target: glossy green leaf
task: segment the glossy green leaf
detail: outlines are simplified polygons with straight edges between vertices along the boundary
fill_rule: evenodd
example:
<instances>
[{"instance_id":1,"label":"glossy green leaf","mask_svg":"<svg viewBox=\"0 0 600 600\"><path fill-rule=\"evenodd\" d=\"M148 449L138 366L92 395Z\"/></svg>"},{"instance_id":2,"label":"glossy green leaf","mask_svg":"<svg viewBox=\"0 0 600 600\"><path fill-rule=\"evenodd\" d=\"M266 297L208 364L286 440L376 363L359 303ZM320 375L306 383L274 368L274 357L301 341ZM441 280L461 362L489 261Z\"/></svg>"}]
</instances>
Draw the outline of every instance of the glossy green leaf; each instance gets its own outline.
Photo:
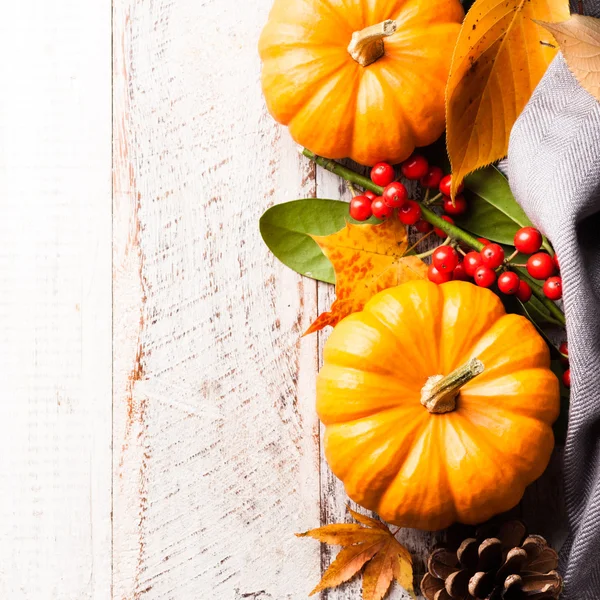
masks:
<instances>
[{"instance_id":1,"label":"glossy green leaf","mask_svg":"<svg viewBox=\"0 0 600 600\"><path fill-rule=\"evenodd\" d=\"M455 219L457 224L478 236L484 237L492 241L504 244L513 245L514 235L522 227L532 225L526 214L518 204L511 191L507 180L496 167L490 166L468 176L465 182L465 196L469 205L469 210L465 215Z\"/></svg>"},{"instance_id":2,"label":"glossy green leaf","mask_svg":"<svg viewBox=\"0 0 600 600\"><path fill-rule=\"evenodd\" d=\"M493 165L475 172L468 176L466 184L471 193L475 194L507 216L521 227L532 226L531 222L524 211L516 201L511 191L507 178Z\"/></svg>"},{"instance_id":3,"label":"glossy green leaf","mask_svg":"<svg viewBox=\"0 0 600 600\"><path fill-rule=\"evenodd\" d=\"M276 205L267 210L260 219L260 230L263 240L276 257L284 264L302 275L318 280L334 284L335 280L334 268L310 235L320 236L332 234L342 229L348 221L355 223L348 215L349 206L346 202L324 199L303 199ZM372 218L368 223L377 221Z\"/></svg>"}]
</instances>

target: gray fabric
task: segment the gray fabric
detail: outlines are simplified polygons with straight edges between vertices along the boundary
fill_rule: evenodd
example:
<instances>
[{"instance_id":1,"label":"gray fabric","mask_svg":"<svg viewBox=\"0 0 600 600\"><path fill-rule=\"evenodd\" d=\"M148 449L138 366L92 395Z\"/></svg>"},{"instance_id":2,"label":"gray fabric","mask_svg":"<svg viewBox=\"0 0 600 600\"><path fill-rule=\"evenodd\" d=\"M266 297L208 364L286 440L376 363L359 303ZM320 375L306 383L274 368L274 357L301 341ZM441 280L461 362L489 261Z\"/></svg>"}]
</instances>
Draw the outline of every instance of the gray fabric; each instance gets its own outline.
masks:
<instances>
[{"instance_id":1,"label":"gray fabric","mask_svg":"<svg viewBox=\"0 0 600 600\"><path fill-rule=\"evenodd\" d=\"M572 378L571 405L564 463L566 504L571 534L561 553L561 572L565 577L565 598L569 600L600 600L600 104L579 86L560 54L552 64L514 128L510 140L508 160L508 176L515 196L535 224L549 237L558 253L561 266ZM598 12L598 1L591 12Z\"/></svg>"}]
</instances>

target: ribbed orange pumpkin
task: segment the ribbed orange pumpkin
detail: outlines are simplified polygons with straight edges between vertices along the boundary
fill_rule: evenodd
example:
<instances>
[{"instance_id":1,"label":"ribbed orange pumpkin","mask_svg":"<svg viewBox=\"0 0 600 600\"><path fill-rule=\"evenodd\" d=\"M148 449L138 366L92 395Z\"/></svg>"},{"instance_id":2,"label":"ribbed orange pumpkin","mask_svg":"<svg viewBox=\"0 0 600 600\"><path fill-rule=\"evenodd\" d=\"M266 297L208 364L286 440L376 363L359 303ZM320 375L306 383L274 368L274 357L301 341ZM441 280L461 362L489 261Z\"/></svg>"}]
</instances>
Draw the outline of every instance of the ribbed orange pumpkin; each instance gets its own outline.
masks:
<instances>
[{"instance_id":1,"label":"ribbed orange pumpkin","mask_svg":"<svg viewBox=\"0 0 600 600\"><path fill-rule=\"evenodd\" d=\"M344 483L349 497L389 522L403 526L437 531L456 522L477 524L518 504L527 485L539 477L547 466L554 444L552 425L559 415L559 384L550 368L549 348L530 322L519 315L507 314L495 293L464 282L451 282L440 286L418 280L382 292L369 301L362 312L351 315L338 324L325 346L324 366L318 377L317 411L325 427L325 453L332 470Z\"/></svg>"},{"instance_id":2,"label":"ribbed orange pumpkin","mask_svg":"<svg viewBox=\"0 0 600 600\"><path fill-rule=\"evenodd\" d=\"M276 0L260 40L259 49L263 62L262 83L269 110L276 120L288 126L294 139L315 153L328 158L351 158L365 165L372 165L379 161L399 162L408 157L416 147L431 144L442 134L445 127L445 88L455 44L464 14L459 0Z\"/></svg>"}]
</instances>

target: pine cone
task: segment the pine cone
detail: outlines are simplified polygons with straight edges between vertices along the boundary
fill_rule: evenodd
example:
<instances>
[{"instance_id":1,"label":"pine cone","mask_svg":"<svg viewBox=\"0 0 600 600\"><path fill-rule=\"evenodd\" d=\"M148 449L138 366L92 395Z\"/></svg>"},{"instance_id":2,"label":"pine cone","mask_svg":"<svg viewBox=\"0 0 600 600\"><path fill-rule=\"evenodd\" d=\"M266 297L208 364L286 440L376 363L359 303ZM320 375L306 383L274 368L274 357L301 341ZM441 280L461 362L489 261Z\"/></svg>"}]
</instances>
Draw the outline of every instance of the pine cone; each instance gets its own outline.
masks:
<instances>
[{"instance_id":1,"label":"pine cone","mask_svg":"<svg viewBox=\"0 0 600 600\"><path fill-rule=\"evenodd\" d=\"M498 524L489 524L468 532L463 532L462 541L450 542L447 546L434 549L428 558L428 571L421 583L421 590L427 600L557 600L562 592L562 578L555 570L558 564L558 555L541 536L527 534L526 527L522 522L513 520Z\"/></svg>"}]
</instances>

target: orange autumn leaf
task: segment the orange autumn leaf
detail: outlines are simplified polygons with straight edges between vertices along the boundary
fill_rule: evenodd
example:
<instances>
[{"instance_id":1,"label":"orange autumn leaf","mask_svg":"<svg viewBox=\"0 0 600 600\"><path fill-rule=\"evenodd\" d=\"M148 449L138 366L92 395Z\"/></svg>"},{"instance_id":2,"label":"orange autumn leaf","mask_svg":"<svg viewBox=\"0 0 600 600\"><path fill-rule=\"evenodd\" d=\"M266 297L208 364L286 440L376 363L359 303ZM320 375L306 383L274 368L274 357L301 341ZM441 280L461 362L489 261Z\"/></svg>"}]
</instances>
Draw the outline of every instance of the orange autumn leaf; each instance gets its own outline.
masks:
<instances>
[{"instance_id":1,"label":"orange autumn leaf","mask_svg":"<svg viewBox=\"0 0 600 600\"><path fill-rule=\"evenodd\" d=\"M310 595L317 593L325 589L339 586L353 577L366 565L363 575L363 600L382 600L394 579L414 598L412 560L409 552L398 542L385 524L349 509L353 517L362 524L332 524L297 535L299 537L311 537L322 542L343 547L324 574L320 582Z\"/></svg>"},{"instance_id":2,"label":"orange autumn leaf","mask_svg":"<svg viewBox=\"0 0 600 600\"><path fill-rule=\"evenodd\" d=\"M345 229L328 236L312 236L331 262L336 273L336 298L329 312L322 313L307 331L306 335L322 329L328 325L334 326L347 315L362 310L367 301L377 293L383 290L411 280L427 278L427 265L416 256L405 256L408 246L408 236L406 228L398 219L390 219L378 225L355 225L347 222Z\"/></svg>"},{"instance_id":3,"label":"orange autumn leaf","mask_svg":"<svg viewBox=\"0 0 600 600\"><path fill-rule=\"evenodd\" d=\"M558 22L569 18L569 0L477 0L470 9L463 23L455 49L446 94L447 132L448 151L454 175L452 182L452 197L466 175L507 155L509 136L513 125L557 52L557 47L550 33L533 21Z\"/></svg>"}]
</instances>

